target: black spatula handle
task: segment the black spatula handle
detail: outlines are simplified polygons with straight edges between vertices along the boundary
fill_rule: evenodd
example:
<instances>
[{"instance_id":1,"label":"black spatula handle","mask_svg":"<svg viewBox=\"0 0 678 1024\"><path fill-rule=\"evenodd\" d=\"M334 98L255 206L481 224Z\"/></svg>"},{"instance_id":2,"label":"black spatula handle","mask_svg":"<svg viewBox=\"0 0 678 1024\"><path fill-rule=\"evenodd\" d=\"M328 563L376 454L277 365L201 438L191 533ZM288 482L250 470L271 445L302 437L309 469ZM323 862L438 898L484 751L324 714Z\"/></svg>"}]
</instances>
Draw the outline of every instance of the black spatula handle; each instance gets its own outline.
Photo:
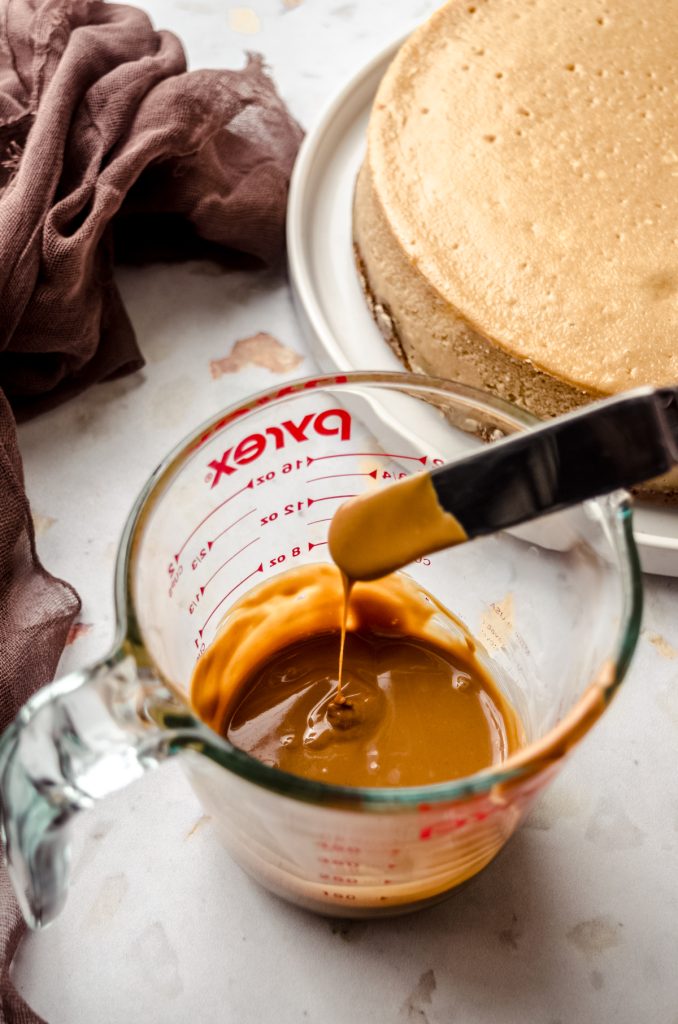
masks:
<instances>
[{"instance_id":1,"label":"black spatula handle","mask_svg":"<svg viewBox=\"0 0 678 1024\"><path fill-rule=\"evenodd\" d=\"M643 388L600 402L489 446L481 451L432 471L431 478L442 507L456 517L470 538L487 534L625 487L639 484L666 472L678 463L678 388Z\"/></svg>"}]
</instances>

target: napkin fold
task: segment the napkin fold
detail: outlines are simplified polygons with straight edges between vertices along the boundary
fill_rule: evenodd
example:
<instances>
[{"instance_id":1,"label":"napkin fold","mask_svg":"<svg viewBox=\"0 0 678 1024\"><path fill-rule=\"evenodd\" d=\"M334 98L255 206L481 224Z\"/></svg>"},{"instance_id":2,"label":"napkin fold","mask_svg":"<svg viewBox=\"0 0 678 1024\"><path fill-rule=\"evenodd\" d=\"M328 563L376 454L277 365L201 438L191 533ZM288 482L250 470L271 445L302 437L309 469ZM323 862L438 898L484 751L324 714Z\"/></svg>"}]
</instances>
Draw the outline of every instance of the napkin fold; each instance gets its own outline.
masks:
<instances>
[{"instance_id":1,"label":"napkin fold","mask_svg":"<svg viewBox=\"0 0 678 1024\"><path fill-rule=\"evenodd\" d=\"M271 265L282 254L288 180L302 133L285 108L258 55L249 55L245 69L187 71L182 45L172 33L154 30L146 14L132 7L93 0L0 0L0 729L4 729L30 694L51 679L80 604L74 588L50 575L39 562L14 423L49 408L95 383L140 369L144 362L113 276L114 258L130 261L210 256L237 268ZM39 1020L13 989L8 970L23 927L5 875L0 878L0 1022L34 1024Z\"/></svg>"}]
</instances>

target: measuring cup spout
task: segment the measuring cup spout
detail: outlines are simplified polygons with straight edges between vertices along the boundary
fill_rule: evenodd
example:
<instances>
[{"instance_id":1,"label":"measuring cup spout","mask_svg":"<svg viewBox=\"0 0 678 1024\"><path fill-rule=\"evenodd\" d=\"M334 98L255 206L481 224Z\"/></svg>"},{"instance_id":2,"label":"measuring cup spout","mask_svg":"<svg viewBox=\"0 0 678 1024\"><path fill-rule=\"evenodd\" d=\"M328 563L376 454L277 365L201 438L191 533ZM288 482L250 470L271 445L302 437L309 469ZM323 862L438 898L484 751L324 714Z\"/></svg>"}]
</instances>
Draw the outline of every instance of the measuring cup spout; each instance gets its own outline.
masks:
<instances>
[{"instance_id":1,"label":"measuring cup spout","mask_svg":"<svg viewBox=\"0 0 678 1024\"><path fill-rule=\"evenodd\" d=\"M72 816L125 786L191 741L192 718L187 707L179 703L131 654L120 648L105 660L84 671L75 672L42 689L24 706L0 740L0 827L10 875L25 918L34 929L50 923L62 909L66 897L70 858L69 826Z\"/></svg>"}]
</instances>

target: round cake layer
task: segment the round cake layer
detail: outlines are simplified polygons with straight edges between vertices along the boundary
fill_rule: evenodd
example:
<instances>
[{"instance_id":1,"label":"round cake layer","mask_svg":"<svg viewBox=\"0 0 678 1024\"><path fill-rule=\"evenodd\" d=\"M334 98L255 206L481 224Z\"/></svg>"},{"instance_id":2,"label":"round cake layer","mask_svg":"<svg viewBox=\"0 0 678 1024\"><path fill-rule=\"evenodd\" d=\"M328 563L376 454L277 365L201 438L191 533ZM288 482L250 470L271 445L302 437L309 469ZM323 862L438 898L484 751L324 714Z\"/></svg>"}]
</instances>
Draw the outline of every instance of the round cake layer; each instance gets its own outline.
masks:
<instances>
[{"instance_id":1,"label":"round cake layer","mask_svg":"<svg viewBox=\"0 0 678 1024\"><path fill-rule=\"evenodd\" d=\"M678 20L664 0L616 0L615 5L593 2L563 5L559 0L478 0L473 4L452 0L407 40L382 81L371 115L367 155L356 188L354 229L359 258L383 330L397 340L411 366L487 388L541 415L552 415L594 397L646 383L674 383L678 378L678 143L675 115Z\"/></svg>"}]
</instances>

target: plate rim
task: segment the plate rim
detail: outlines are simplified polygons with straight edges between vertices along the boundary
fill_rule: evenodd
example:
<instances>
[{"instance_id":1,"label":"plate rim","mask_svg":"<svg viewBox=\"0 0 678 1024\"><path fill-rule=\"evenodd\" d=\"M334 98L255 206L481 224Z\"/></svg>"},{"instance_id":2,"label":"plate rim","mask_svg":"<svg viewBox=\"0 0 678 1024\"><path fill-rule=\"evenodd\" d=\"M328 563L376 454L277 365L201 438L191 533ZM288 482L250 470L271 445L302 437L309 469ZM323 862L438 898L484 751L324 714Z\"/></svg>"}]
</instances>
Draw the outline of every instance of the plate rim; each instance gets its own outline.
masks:
<instances>
[{"instance_id":1,"label":"plate rim","mask_svg":"<svg viewBox=\"0 0 678 1024\"><path fill-rule=\"evenodd\" d=\"M390 41L343 83L326 101L317 120L306 135L299 150L290 180L286 221L287 254L290 282L296 309L307 330L307 336L315 357L323 368L344 371L361 368L353 365L334 333L316 294L309 265L306 209L314 200L316 189L309 189L308 185L317 167L318 153L338 117L369 78L390 61L412 32L407 32ZM643 506L634 501L634 534L645 572L678 578L678 514L676 514L675 536L643 529ZM662 555L672 556L670 565L660 560ZM647 507L648 513L653 508L650 502Z\"/></svg>"},{"instance_id":2,"label":"plate rim","mask_svg":"<svg viewBox=\"0 0 678 1024\"><path fill-rule=\"evenodd\" d=\"M330 97L326 102L316 123L306 135L299 149L290 180L286 221L287 257L292 288L315 337L319 342L325 354L330 356L336 369L343 370L354 369L342 349L326 321L314 291L305 256L306 245L304 239L304 211L309 197L305 186L313 170L318 149L326 135L328 128L351 97L370 76L385 63L390 61L411 33L400 35L382 48L337 90Z\"/></svg>"}]
</instances>

